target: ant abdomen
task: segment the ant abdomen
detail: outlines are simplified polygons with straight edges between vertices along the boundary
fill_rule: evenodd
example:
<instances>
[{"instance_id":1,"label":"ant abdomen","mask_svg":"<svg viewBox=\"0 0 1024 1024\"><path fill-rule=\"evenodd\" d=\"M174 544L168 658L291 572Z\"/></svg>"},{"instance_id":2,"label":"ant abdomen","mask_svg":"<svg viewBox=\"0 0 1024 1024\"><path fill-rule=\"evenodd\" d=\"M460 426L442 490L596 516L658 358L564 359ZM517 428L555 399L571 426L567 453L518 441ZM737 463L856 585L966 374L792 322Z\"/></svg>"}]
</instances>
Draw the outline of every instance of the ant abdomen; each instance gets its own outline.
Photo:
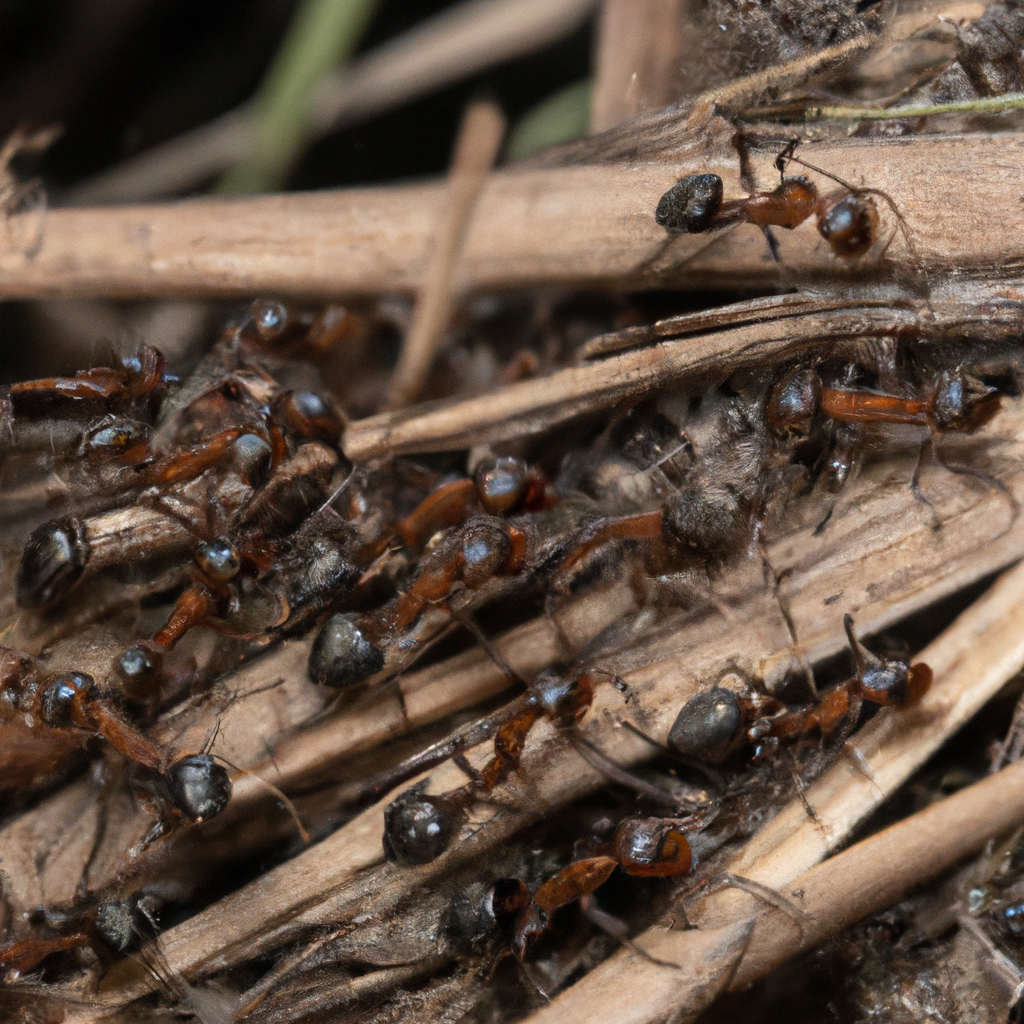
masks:
<instances>
[{"instance_id":1,"label":"ant abdomen","mask_svg":"<svg viewBox=\"0 0 1024 1024\"><path fill-rule=\"evenodd\" d=\"M313 682L334 688L343 689L360 683L383 669L385 662L384 653L369 641L360 628L358 614L336 614L324 624L317 636L311 650L308 666L308 675Z\"/></svg>"},{"instance_id":2,"label":"ant abdomen","mask_svg":"<svg viewBox=\"0 0 1024 1024\"><path fill-rule=\"evenodd\" d=\"M654 216L658 224L673 233L702 233L711 227L722 205L723 195L723 181L717 174L694 174L681 179L661 197Z\"/></svg>"},{"instance_id":3,"label":"ant abdomen","mask_svg":"<svg viewBox=\"0 0 1024 1024\"><path fill-rule=\"evenodd\" d=\"M724 687L715 687L709 691L695 695L682 708L668 734L668 746L680 755L711 764L721 764L734 750L742 735L743 716L735 692Z\"/></svg>"},{"instance_id":4,"label":"ant abdomen","mask_svg":"<svg viewBox=\"0 0 1024 1024\"><path fill-rule=\"evenodd\" d=\"M33 532L27 542L18 567L15 584L16 603L21 607L43 610L51 608L62 600L81 576L89 557L89 547L80 523L76 520L46 522Z\"/></svg>"},{"instance_id":5,"label":"ant abdomen","mask_svg":"<svg viewBox=\"0 0 1024 1024\"><path fill-rule=\"evenodd\" d=\"M226 769L207 754L196 754L183 757L171 764L167 772L168 791L171 802L178 811L191 821L197 823L216 816L224 809L231 795L231 783Z\"/></svg>"},{"instance_id":6,"label":"ant abdomen","mask_svg":"<svg viewBox=\"0 0 1024 1024\"><path fill-rule=\"evenodd\" d=\"M385 828L382 841L386 858L391 861L400 861L410 864L424 864L433 861L447 849L461 825L461 815L443 798L424 795L424 782L399 795L384 811Z\"/></svg>"}]
</instances>

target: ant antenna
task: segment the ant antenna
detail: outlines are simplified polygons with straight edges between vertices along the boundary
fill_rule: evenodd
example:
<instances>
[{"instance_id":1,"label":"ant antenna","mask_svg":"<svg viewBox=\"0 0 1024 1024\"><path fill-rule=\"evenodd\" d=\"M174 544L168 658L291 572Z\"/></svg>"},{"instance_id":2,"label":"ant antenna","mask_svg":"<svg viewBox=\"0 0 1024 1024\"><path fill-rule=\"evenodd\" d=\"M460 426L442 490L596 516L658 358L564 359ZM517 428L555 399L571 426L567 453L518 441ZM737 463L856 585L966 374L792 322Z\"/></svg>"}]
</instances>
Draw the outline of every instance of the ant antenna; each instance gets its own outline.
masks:
<instances>
[{"instance_id":1,"label":"ant antenna","mask_svg":"<svg viewBox=\"0 0 1024 1024\"><path fill-rule=\"evenodd\" d=\"M317 511L317 514L324 512L328 507L332 506L334 502L342 493L354 476L355 470L354 465L346 477L325 502L321 506Z\"/></svg>"},{"instance_id":2,"label":"ant antenna","mask_svg":"<svg viewBox=\"0 0 1024 1024\"><path fill-rule=\"evenodd\" d=\"M221 761L231 770L250 777L274 795L283 805L291 817L301 838L308 846L312 841L311 835L304 825L293 802L284 792L272 783L248 769L237 765L221 755L213 755L215 759Z\"/></svg>"}]
</instances>

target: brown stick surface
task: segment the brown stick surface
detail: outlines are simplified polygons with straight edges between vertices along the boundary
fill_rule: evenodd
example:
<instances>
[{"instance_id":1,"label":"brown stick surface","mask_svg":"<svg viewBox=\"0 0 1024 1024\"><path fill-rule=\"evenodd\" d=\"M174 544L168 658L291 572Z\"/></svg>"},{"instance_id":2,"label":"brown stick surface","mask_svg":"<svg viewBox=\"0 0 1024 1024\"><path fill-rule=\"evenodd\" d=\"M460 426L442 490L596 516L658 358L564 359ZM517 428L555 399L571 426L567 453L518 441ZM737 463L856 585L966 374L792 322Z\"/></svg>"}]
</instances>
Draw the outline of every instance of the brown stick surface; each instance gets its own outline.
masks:
<instances>
[{"instance_id":1,"label":"brown stick surface","mask_svg":"<svg viewBox=\"0 0 1024 1024\"><path fill-rule=\"evenodd\" d=\"M808 522L769 548L771 562L785 577L782 593L809 659L816 662L843 647L842 611L850 610L866 636L1024 554L1024 522L1014 518L1005 495L973 485L949 473L927 472L922 483L942 515L943 529L936 535L930 513L907 488L913 456L872 467L854 486L822 535L813 534L821 509L806 508ZM380 867L383 800L326 840L161 937L170 966L191 976L216 970L292 940L307 929L349 921L354 914L389 913L408 902L421 886L434 885L541 813L600 785L602 780L543 723L529 736L522 775L538 782L521 811L503 810L496 821L479 825L472 840L461 841L435 862L416 869ZM664 738L681 704L700 687L710 685L727 669L748 671L770 680L776 667L790 664L794 654L777 605L761 586L730 601L728 579L716 585L720 599L729 601L729 619L705 611L632 648L626 661L607 666L627 673L654 736ZM650 755L647 745L613 723L623 713L619 697L602 686L583 728L603 751L623 765ZM1015 406L985 430L989 471L998 472L1015 492L1024 486L1018 465L1020 409ZM461 785L465 777L451 764L431 773L431 790L441 792ZM119 991L112 976L110 1000L123 1002L141 990L133 985ZM953 719L922 726L932 744ZM979 650L994 649L985 637ZM824 851L819 837L814 856ZM857 744L869 743L862 731Z\"/></svg>"},{"instance_id":2,"label":"brown stick surface","mask_svg":"<svg viewBox=\"0 0 1024 1024\"><path fill-rule=\"evenodd\" d=\"M568 368L545 377L514 384L500 391L455 403L380 414L348 424L343 443L347 457L358 460L385 455L464 448L546 430L580 416L626 402L635 402L650 392L725 365L731 367L767 365L780 356L844 338L884 334L900 329L923 333L944 328L962 330L970 324L989 326L998 320L1001 329L1013 331L1020 316L1024 290L1007 281L993 289L975 289L956 281L947 291L937 287L928 301L891 294L875 299L791 295L742 303L719 310L666 319L647 329L638 329L647 345L601 361ZM592 341L587 348L599 351L614 339L608 336ZM679 340L659 340L680 334L687 335Z\"/></svg>"},{"instance_id":3,"label":"brown stick surface","mask_svg":"<svg viewBox=\"0 0 1024 1024\"><path fill-rule=\"evenodd\" d=\"M10 234L0 240L0 295L6 299L57 296L143 297L274 294L323 295L415 291L423 285L442 185L426 184L111 208L53 209L46 216L40 250L33 255L18 241L33 234L11 217ZM810 161L851 181L887 191L903 214L915 249L912 260L899 236L884 255L875 250L853 263L836 260L811 221L779 234L782 262L772 262L760 231L747 225L713 235L679 236L672 244L671 261L686 261L671 278L688 286L789 286L798 281L853 276L888 280L894 274L1003 266L1024 258L1024 238L1019 230L1019 133L845 140L804 145L800 153ZM688 147L674 148L658 162L510 169L492 176L483 190L466 242L459 289L508 288L539 283L584 285L637 277L637 270L667 239L652 217L660 195L683 173L712 171L723 176L728 197L743 195L729 130L712 136L701 134ZM778 180L772 162L782 142L752 153L757 181L768 188ZM882 209L888 232L894 229L891 215Z\"/></svg>"}]
</instances>

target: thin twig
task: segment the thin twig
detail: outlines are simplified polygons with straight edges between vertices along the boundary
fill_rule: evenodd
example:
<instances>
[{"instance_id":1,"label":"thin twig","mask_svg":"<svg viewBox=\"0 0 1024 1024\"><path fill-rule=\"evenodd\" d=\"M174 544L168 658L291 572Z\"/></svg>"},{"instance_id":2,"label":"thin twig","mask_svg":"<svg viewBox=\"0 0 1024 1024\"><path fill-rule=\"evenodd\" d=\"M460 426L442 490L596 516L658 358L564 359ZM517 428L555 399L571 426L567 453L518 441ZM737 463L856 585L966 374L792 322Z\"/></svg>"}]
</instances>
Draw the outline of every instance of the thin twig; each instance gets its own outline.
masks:
<instances>
[{"instance_id":1,"label":"thin twig","mask_svg":"<svg viewBox=\"0 0 1024 1024\"><path fill-rule=\"evenodd\" d=\"M505 119L499 108L488 100L470 104L465 114L456 144L448 180L448 191L439 221L425 281L414 309L412 323L406 336L390 384L387 404L389 408L404 407L417 398L421 391L454 307L453 285L458 262L474 206L497 156L505 130Z\"/></svg>"}]
</instances>

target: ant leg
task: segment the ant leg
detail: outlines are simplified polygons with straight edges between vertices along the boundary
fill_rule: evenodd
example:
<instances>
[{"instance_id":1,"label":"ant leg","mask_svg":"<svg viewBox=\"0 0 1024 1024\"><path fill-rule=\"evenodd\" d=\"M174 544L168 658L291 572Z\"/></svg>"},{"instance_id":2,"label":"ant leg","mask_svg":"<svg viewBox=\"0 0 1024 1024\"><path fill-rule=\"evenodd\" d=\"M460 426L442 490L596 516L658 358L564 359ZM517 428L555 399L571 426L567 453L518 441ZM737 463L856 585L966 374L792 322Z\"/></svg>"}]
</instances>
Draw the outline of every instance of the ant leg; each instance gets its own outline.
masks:
<instances>
[{"instance_id":1,"label":"ant leg","mask_svg":"<svg viewBox=\"0 0 1024 1024\"><path fill-rule=\"evenodd\" d=\"M681 965L655 957L629 938L627 923L601 909L592 894L580 898L579 902L581 911L590 922L610 936L616 939L637 955L653 964L676 970L682 970Z\"/></svg>"},{"instance_id":2,"label":"ant leg","mask_svg":"<svg viewBox=\"0 0 1024 1024\"><path fill-rule=\"evenodd\" d=\"M453 618L467 629L482 647L492 661L510 681L528 685L521 675L514 670L481 629L468 611L454 609L449 604L449 610Z\"/></svg>"},{"instance_id":3,"label":"ant leg","mask_svg":"<svg viewBox=\"0 0 1024 1024\"><path fill-rule=\"evenodd\" d=\"M1020 513L1020 506L1016 499L1004 483L996 477L982 470L964 464L947 462L940 454L937 445L933 443L931 452L933 460L944 469L954 474L972 476L993 489L1005 495L1011 507L1013 522L1017 519Z\"/></svg>"},{"instance_id":4,"label":"ant leg","mask_svg":"<svg viewBox=\"0 0 1024 1024\"><path fill-rule=\"evenodd\" d=\"M789 608L781 594L781 583L790 570L780 575L771 563L763 538L758 536L758 547L765 572L772 584L772 593L784 621L793 647L796 653L812 696L817 700L818 694L814 672L797 634L796 625Z\"/></svg>"},{"instance_id":5,"label":"ant leg","mask_svg":"<svg viewBox=\"0 0 1024 1024\"><path fill-rule=\"evenodd\" d=\"M725 888L738 888L770 906L781 911L791 918L800 930L802 936L813 924L813 920L793 903L777 891L751 879L725 872L713 884L709 890L709 894Z\"/></svg>"},{"instance_id":6,"label":"ant leg","mask_svg":"<svg viewBox=\"0 0 1024 1024\"><path fill-rule=\"evenodd\" d=\"M911 480L911 489L916 499L931 510L933 522L931 527L935 533L941 529L941 524L934 506L921 489L919 481L925 458L932 455L934 448L932 439L930 435L923 442L918 454Z\"/></svg>"},{"instance_id":7,"label":"ant leg","mask_svg":"<svg viewBox=\"0 0 1024 1024\"><path fill-rule=\"evenodd\" d=\"M762 230L772 257L773 261L777 263L781 263L781 256L778 242L774 234L769 226L763 226Z\"/></svg>"},{"instance_id":8,"label":"ant leg","mask_svg":"<svg viewBox=\"0 0 1024 1024\"><path fill-rule=\"evenodd\" d=\"M592 767L603 774L609 781L617 783L655 803L668 807L679 807L688 803L685 799L639 777L628 771L609 758L593 744L580 735L570 733L568 738L570 743L579 755Z\"/></svg>"},{"instance_id":9,"label":"ant leg","mask_svg":"<svg viewBox=\"0 0 1024 1024\"><path fill-rule=\"evenodd\" d=\"M659 510L654 512L601 519L591 524L580 533L577 545L558 567L559 572L570 568L600 546L613 539L656 540L662 536L663 526L663 512Z\"/></svg>"},{"instance_id":10,"label":"ant leg","mask_svg":"<svg viewBox=\"0 0 1024 1024\"><path fill-rule=\"evenodd\" d=\"M464 519L470 503L476 496L476 487L471 479L462 479L442 486L426 497L413 512L396 525L395 531L409 548L418 550L438 531L458 524Z\"/></svg>"}]
</instances>

